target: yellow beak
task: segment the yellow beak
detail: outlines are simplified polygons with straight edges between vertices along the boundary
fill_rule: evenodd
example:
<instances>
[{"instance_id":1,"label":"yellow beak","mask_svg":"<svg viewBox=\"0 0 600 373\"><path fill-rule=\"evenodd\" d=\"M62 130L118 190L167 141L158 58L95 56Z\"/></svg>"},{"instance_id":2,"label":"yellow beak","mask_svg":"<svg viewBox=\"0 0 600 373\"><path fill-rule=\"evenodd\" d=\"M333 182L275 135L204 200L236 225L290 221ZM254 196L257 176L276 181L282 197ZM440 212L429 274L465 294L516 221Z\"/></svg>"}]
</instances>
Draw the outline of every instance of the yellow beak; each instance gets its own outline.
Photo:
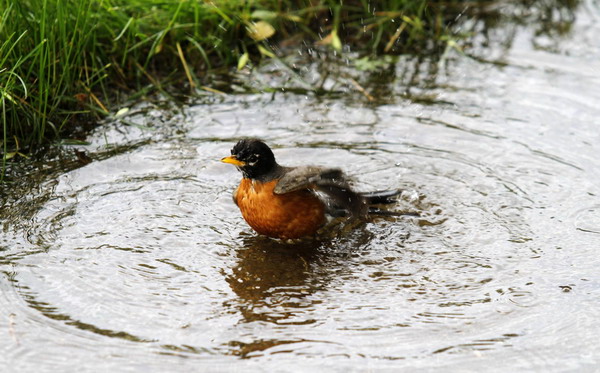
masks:
<instances>
[{"instance_id":1,"label":"yellow beak","mask_svg":"<svg viewBox=\"0 0 600 373\"><path fill-rule=\"evenodd\" d=\"M232 164L239 167L242 167L246 165L246 163L237 159L236 156L232 155L232 156L225 157L221 159L221 162Z\"/></svg>"}]
</instances>

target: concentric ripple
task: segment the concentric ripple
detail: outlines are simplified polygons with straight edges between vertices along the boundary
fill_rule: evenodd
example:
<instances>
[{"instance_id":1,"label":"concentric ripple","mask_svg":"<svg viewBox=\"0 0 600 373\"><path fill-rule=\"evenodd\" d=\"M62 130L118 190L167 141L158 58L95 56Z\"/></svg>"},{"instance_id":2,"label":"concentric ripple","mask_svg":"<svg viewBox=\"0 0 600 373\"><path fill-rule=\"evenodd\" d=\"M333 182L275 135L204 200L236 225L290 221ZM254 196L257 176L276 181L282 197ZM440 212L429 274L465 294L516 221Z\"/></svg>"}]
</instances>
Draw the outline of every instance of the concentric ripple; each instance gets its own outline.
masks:
<instances>
[{"instance_id":1,"label":"concentric ripple","mask_svg":"<svg viewBox=\"0 0 600 373\"><path fill-rule=\"evenodd\" d=\"M598 365L599 278L600 188L598 119L599 80L589 68L571 69L572 56L533 49L524 37L517 39L503 67L462 59L455 69L462 78L439 76L438 85L430 88L442 104L417 103L402 100L377 106L284 94L228 97L217 103L192 106L171 119L176 130L152 131L110 123L93 136L87 150L95 161L50 179L5 211L0 244L0 330L8 331L0 342L0 362L19 371L32 371L42 363L46 371L78 366L100 371L119 368L133 371L205 368L220 371L235 366L260 370L313 369L459 368L469 370L506 368L547 370L584 369ZM231 167L218 162L240 136L260 136L272 144L279 162L286 165L313 164L343 168L363 191L401 187L404 191L394 210L418 215L373 218L360 224L341 225L336 235L287 244L255 235L245 224L230 197L240 175ZM126 133L127 143L105 144L117 140L116 130ZM140 110L128 122L144 121Z\"/></svg>"}]
</instances>

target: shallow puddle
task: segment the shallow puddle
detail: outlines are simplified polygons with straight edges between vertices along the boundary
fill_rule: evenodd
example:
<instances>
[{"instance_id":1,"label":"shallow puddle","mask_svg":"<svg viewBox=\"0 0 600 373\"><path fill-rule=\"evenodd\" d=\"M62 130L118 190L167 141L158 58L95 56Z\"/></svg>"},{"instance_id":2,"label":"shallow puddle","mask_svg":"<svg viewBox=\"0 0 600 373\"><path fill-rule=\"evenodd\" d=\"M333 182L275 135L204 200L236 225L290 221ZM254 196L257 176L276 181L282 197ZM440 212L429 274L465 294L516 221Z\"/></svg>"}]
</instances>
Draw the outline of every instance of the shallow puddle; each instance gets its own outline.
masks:
<instances>
[{"instance_id":1,"label":"shallow puddle","mask_svg":"<svg viewBox=\"0 0 600 373\"><path fill-rule=\"evenodd\" d=\"M384 88L390 92L384 101L369 102L362 94L323 96L285 92L219 96L167 116L151 103L131 110L125 121L109 122L90 136L90 146L75 148L87 151L92 162L48 178L3 209L0 248L0 363L14 371L33 371L42 364L50 370L84 366L93 370L166 371L197 369L215 371L251 369L269 371L321 369L338 370L420 369L435 368L473 370L592 370L599 365L600 301L600 167L600 64L598 7L582 5L571 33L560 40L541 39L529 28L520 29L498 65L455 56L450 72L437 75L434 82L408 92L401 76ZM420 213L420 217L376 218L319 240L285 243L255 235L242 219L230 196L240 177L232 166L218 162L240 137L261 137L271 144L281 165L315 164L343 168L363 191L396 188L406 190L394 210Z\"/></svg>"}]
</instances>

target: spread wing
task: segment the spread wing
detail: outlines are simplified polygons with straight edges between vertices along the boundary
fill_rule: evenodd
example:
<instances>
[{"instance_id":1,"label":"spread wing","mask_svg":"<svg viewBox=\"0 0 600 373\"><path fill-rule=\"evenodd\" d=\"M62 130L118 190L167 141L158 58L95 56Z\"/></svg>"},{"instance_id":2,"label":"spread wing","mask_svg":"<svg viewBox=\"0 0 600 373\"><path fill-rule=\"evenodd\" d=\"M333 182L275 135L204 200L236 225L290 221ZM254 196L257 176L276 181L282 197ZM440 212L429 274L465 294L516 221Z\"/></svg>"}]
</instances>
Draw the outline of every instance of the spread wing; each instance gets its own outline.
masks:
<instances>
[{"instance_id":1,"label":"spread wing","mask_svg":"<svg viewBox=\"0 0 600 373\"><path fill-rule=\"evenodd\" d=\"M347 178L340 169L334 168L323 168L311 166L295 167L287 171L274 188L274 193L279 194L283 194L304 189L309 189L324 194L330 201L330 206L335 209L343 209L347 210L353 215L358 216L362 216L366 215L368 208L365 198L351 189Z\"/></svg>"}]
</instances>

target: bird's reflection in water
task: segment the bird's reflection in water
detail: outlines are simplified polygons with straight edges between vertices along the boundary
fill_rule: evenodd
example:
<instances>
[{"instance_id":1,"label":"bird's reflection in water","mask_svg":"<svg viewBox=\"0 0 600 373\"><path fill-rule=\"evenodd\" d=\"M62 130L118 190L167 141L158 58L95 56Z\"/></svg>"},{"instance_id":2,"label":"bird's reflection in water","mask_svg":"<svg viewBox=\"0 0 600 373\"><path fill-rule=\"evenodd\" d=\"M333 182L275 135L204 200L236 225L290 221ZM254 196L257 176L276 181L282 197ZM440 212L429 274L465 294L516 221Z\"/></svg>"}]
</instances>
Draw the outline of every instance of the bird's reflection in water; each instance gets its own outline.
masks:
<instances>
[{"instance_id":1,"label":"bird's reflection in water","mask_svg":"<svg viewBox=\"0 0 600 373\"><path fill-rule=\"evenodd\" d=\"M241 318L239 324L246 325L256 322L300 327L318 322L315 308L321 301L316 293L326 290L336 267L348 258L349 253L348 246L337 241L311 239L298 241L292 243L270 239L263 236L247 236L242 238L243 244L236 251L238 261L226 277L227 282L238 297L233 304L225 305L234 308ZM227 344L231 354L245 358L261 355L265 351L278 346L300 344L304 342L324 342L285 338L274 330L261 327L261 335L255 335L255 329L250 339L236 338Z\"/></svg>"},{"instance_id":2,"label":"bird's reflection in water","mask_svg":"<svg viewBox=\"0 0 600 373\"><path fill-rule=\"evenodd\" d=\"M236 249L237 262L226 275L226 281L237 296L233 301L227 301L225 305L241 317L238 324L243 329L245 324L250 327L252 337L248 340L241 336L227 343L231 354L244 357L252 357L276 346L308 342L307 340L282 338L277 331L283 329L260 327L261 332L256 335L257 329L249 324L254 323L270 323L280 326L301 326L319 323L325 315L318 310L324 298L318 294L338 285L338 278L350 276L358 267L360 257L372 250L377 241L373 232L361 223L334 226L335 230L316 239L295 241L291 243L254 235L241 237L242 245ZM310 341L322 343L327 341Z\"/></svg>"},{"instance_id":3,"label":"bird's reflection in water","mask_svg":"<svg viewBox=\"0 0 600 373\"><path fill-rule=\"evenodd\" d=\"M226 280L238 298L234 306L242 315L242 322L264 321L279 324L304 324L315 322L310 317L310 310L313 302L318 302L317 297L310 297L317 292L327 289L333 275L340 276L342 272L348 272L353 270L348 261L362 252L370 250L374 235L369 229L365 229L364 222L346 222L331 226L317 238L286 242L253 235L242 237L243 245L236 249L237 263L226 276Z\"/></svg>"},{"instance_id":4,"label":"bird's reflection in water","mask_svg":"<svg viewBox=\"0 0 600 373\"><path fill-rule=\"evenodd\" d=\"M304 317L305 309L311 306L310 295L326 286L328 276L321 265L325 259L325 245L319 240L306 240L290 243L274 240L260 236L249 236L243 238L244 245L237 250L236 254L239 260L226 279L232 289L239 297L238 307L244 322L263 321L278 323L296 323L301 324L310 323L313 321Z\"/></svg>"}]
</instances>

